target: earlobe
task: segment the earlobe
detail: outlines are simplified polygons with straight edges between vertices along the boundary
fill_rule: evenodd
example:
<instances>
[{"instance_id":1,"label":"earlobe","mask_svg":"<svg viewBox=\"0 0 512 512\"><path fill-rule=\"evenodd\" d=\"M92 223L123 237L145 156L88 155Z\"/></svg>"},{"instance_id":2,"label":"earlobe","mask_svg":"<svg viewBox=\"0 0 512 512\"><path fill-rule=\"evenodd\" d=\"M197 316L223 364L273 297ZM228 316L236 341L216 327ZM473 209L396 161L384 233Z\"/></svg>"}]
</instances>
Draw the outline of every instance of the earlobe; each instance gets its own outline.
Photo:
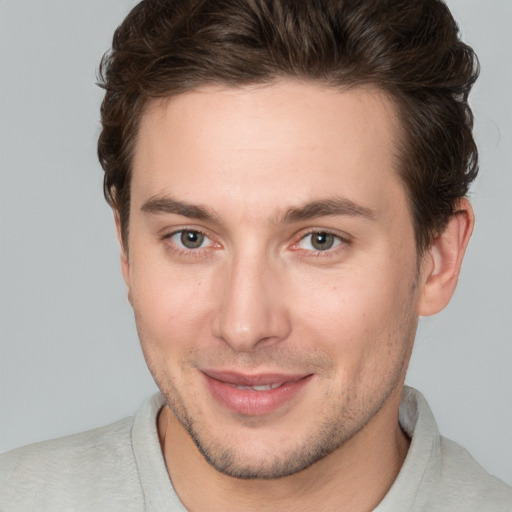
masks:
<instances>
[{"instance_id":1,"label":"earlobe","mask_svg":"<svg viewBox=\"0 0 512 512\"><path fill-rule=\"evenodd\" d=\"M427 316L435 314L442 310L449 302L456 287L463 259L474 225L474 213L468 200L464 198L459 201L454 213L450 218L444 231L435 238L423 256L422 267L422 290L419 302L419 316Z\"/></svg>"},{"instance_id":2,"label":"earlobe","mask_svg":"<svg viewBox=\"0 0 512 512\"><path fill-rule=\"evenodd\" d=\"M122 246L121 249L120 259L122 275L127 287L127 297L130 304L133 305L132 300L131 289L130 266L129 260L125 250Z\"/></svg>"},{"instance_id":3,"label":"earlobe","mask_svg":"<svg viewBox=\"0 0 512 512\"><path fill-rule=\"evenodd\" d=\"M119 215L117 212L114 212L116 231L116 233L120 248L120 260L122 275L127 287L128 293L128 299L131 305L132 302L131 297L131 286L130 269L130 265L128 256L127 249L124 245L122 235L121 225Z\"/></svg>"}]
</instances>

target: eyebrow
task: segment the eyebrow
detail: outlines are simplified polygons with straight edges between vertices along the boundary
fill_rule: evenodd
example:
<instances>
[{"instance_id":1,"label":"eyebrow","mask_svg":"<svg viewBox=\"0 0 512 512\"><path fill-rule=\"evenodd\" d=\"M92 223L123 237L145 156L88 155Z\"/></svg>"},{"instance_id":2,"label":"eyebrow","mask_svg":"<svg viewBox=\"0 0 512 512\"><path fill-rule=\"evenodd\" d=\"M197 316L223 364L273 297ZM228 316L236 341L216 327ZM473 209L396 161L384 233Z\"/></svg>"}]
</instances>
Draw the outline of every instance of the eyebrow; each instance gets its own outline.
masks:
<instances>
[{"instance_id":1,"label":"eyebrow","mask_svg":"<svg viewBox=\"0 0 512 512\"><path fill-rule=\"evenodd\" d=\"M371 220L375 220L377 216L374 210L365 206L356 203L348 199L344 198L333 197L328 199L313 201L303 206L290 208L285 213L282 219L284 222L291 223L326 216L339 216L362 217Z\"/></svg>"},{"instance_id":2,"label":"eyebrow","mask_svg":"<svg viewBox=\"0 0 512 512\"><path fill-rule=\"evenodd\" d=\"M354 202L345 198L332 197L328 199L313 201L302 206L292 207L288 209L276 219L276 224L285 223L291 223L318 218L325 216L339 216L362 217L371 220L376 220L376 212L372 209ZM177 200L169 196L153 196L143 203L141 210L149 214L175 214L194 219L204 221L215 223L220 223L219 216L207 207L192 204Z\"/></svg>"},{"instance_id":3,"label":"eyebrow","mask_svg":"<svg viewBox=\"0 0 512 512\"><path fill-rule=\"evenodd\" d=\"M218 216L212 211L205 207L191 204L176 200L168 196L154 196L145 201L140 210L149 214L175 214L194 219L203 221L218 222Z\"/></svg>"}]
</instances>

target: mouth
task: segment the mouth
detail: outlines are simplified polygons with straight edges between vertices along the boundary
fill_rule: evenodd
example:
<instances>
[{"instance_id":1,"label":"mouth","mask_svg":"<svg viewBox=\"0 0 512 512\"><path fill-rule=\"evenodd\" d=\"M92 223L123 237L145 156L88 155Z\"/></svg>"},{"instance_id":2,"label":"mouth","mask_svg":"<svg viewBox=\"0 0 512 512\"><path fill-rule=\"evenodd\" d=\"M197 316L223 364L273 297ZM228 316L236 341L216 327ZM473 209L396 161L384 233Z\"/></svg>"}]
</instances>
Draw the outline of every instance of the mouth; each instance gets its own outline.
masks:
<instances>
[{"instance_id":1,"label":"mouth","mask_svg":"<svg viewBox=\"0 0 512 512\"><path fill-rule=\"evenodd\" d=\"M234 372L210 370L202 370L206 382L206 386L215 401L223 407L236 414L254 416L266 415L277 411L287 409L297 400L300 393L312 380L313 374L285 374L271 373L251 375Z\"/></svg>"},{"instance_id":2,"label":"mouth","mask_svg":"<svg viewBox=\"0 0 512 512\"><path fill-rule=\"evenodd\" d=\"M261 391L266 391L278 388L279 387L284 384L275 383L273 384L265 385L253 386L239 385L229 384L229 385L238 389L244 390Z\"/></svg>"}]
</instances>

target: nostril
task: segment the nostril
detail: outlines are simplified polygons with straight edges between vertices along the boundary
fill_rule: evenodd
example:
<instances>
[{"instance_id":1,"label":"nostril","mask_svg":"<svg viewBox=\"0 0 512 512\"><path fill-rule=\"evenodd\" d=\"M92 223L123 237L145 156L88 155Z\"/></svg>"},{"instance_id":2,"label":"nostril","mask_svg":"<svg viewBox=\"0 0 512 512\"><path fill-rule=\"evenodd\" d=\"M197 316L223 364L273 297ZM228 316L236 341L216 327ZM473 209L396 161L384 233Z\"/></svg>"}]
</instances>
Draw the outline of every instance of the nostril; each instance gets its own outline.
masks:
<instances>
[{"instance_id":1,"label":"nostril","mask_svg":"<svg viewBox=\"0 0 512 512\"><path fill-rule=\"evenodd\" d=\"M256 348L280 342L288 336L290 329L290 324L282 298L282 294L276 293L275 287L279 280L272 271L271 264L258 248L252 247L251 251L246 247L244 255L238 255L229 261L230 265L224 268L225 272L222 276L218 276L219 292L213 327L213 334L237 351L250 351Z\"/></svg>"}]
</instances>

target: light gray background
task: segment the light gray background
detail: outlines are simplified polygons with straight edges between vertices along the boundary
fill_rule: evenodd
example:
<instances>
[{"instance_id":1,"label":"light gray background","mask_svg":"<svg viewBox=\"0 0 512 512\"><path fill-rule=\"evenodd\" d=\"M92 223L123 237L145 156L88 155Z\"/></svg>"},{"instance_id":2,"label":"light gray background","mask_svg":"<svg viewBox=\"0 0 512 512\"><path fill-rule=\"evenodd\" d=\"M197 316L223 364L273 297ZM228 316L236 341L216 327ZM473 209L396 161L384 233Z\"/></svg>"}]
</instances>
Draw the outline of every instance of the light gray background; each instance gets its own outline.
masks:
<instances>
[{"instance_id":1,"label":"light gray background","mask_svg":"<svg viewBox=\"0 0 512 512\"><path fill-rule=\"evenodd\" d=\"M134 2L130 0L0 0L0 451L23 444L99 426L133 413L155 388L141 355L118 264L118 254L111 214L102 197L102 172L95 155L101 92L95 85L95 70L115 28ZM467 40L479 52L483 72L473 95L477 137L481 154L481 174L471 194L477 217L476 230L466 258L459 287L450 306L438 316L422 320L407 382L421 389L432 406L442 432L467 447L486 468L512 485L512 99L512 3L507 0L450 0L450 4Z\"/></svg>"}]
</instances>

